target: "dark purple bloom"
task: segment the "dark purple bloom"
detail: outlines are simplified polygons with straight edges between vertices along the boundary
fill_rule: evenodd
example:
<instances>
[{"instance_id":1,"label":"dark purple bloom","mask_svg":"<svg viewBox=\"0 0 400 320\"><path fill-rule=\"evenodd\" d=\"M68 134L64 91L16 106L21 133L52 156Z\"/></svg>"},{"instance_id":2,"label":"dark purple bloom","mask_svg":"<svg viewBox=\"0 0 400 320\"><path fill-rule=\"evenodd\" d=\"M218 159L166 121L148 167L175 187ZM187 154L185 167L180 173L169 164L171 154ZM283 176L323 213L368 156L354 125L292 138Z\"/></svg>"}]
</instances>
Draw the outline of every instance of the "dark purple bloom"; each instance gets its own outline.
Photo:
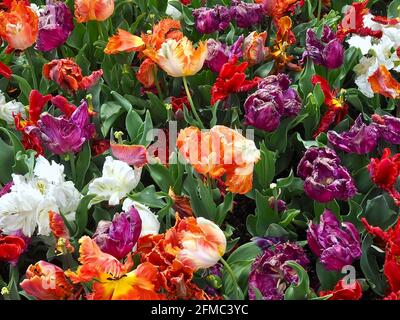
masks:
<instances>
[{"instance_id":1,"label":"dark purple bloom","mask_svg":"<svg viewBox=\"0 0 400 320\"><path fill-rule=\"evenodd\" d=\"M245 123L262 130L271 132L277 129L283 116L295 116L300 112L301 106L301 100L297 92L293 89L289 88L290 80L288 76L283 74L269 76L260 82L258 86L258 90L247 98L244 105L245 113Z\"/></svg>"},{"instance_id":2,"label":"dark purple bloom","mask_svg":"<svg viewBox=\"0 0 400 320\"><path fill-rule=\"evenodd\" d=\"M133 207L127 212L120 213L115 214L112 222L103 220L99 222L95 233L93 239L103 252L111 254L119 260L125 258L128 253L134 248L139 238L142 227L142 222L138 211Z\"/></svg>"},{"instance_id":3,"label":"dark purple bloom","mask_svg":"<svg viewBox=\"0 0 400 320\"><path fill-rule=\"evenodd\" d=\"M340 223L334 213L327 209L325 210L318 225L310 223L307 233L307 239L309 247L314 254L319 257L321 262L327 270L334 271L340 271L344 266L352 264L354 260L359 259L362 253L360 243L360 239L358 231L354 225L348 222Z\"/></svg>"},{"instance_id":4,"label":"dark purple bloom","mask_svg":"<svg viewBox=\"0 0 400 320\"><path fill-rule=\"evenodd\" d=\"M232 5L234 17L236 21L237 26L241 28L247 28L260 23L263 18L264 12L261 4L247 3L243 2L239 0L232 1Z\"/></svg>"},{"instance_id":5,"label":"dark purple bloom","mask_svg":"<svg viewBox=\"0 0 400 320\"><path fill-rule=\"evenodd\" d=\"M303 249L296 244L289 242L283 243L264 238L255 240L257 244L261 244L260 248L264 250L253 262L249 276L249 287L248 291L250 300L255 300L257 297L255 289L257 289L261 294L264 300L283 300L285 291L291 284L296 284L298 280L297 274L292 268L287 265L287 261L293 261L306 268L309 263L309 261Z\"/></svg>"},{"instance_id":6,"label":"dark purple bloom","mask_svg":"<svg viewBox=\"0 0 400 320\"><path fill-rule=\"evenodd\" d=\"M373 125L377 128L380 137L389 143L394 144L400 144L400 118L395 117L387 115L381 116L375 114L371 116L374 123Z\"/></svg>"},{"instance_id":7,"label":"dark purple bloom","mask_svg":"<svg viewBox=\"0 0 400 320\"><path fill-rule=\"evenodd\" d=\"M331 69L339 68L343 64L344 58L344 49L342 44L340 41L328 26L325 25L323 31L321 39L318 39L315 32L311 29L307 29L306 40L306 49L302 58L303 62L308 57L312 59L316 64L325 66L326 68Z\"/></svg>"},{"instance_id":8,"label":"dark purple bloom","mask_svg":"<svg viewBox=\"0 0 400 320\"><path fill-rule=\"evenodd\" d=\"M88 140L93 137L95 130L94 125L90 123L90 119L88 110L87 103L83 102L72 114L69 118L65 116L55 117L47 113L42 116L38 123L38 127L33 129L40 137L45 146L53 153L58 155L70 152L76 153L80 151L83 144Z\"/></svg>"},{"instance_id":9,"label":"dark purple bloom","mask_svg":"<svg viewBox=\"0 0 400 320\"><path fill-rule=\"evenodd\" d=\"M373 125L367 125L363 123L361 114L359 115L351 129L348 131L340 134L332 130L328 132L328 140L334 147L342 150L349 153L365 154L370 152L374 150L377 144L379 135L377 128Z\"/></svg>"},{"instance_id":10,"label":"dark purple bloom","mask_svg":"<svg viewBox=\"0 0 400 320\"><path fill-rule=\"evenodd\" d=\"M193 15L195 19L195 26L198 32L207 34L212 33L216 31L224 31L229 25L232 19L232 12L231 8L225 7L217 4L214 8L209 8L203 7L193 10Z\"/></svg>"},{"instance_id":11,"label":"dark purple bloom","mask_svg":"<svg viewBox=\"0 0 400 320\"><path fill-rule=\"evenodd\" d=\"M286 202L280 199L278 199L278 200L273 197L270 197L269 200L269 206L270 208L275 210L279 213L284 212L287 208Z\"/></svg>"},{"instance_id":12,"label":"dark purple bloom","mask_svg":"<svg viewBox=\"0 0 400 320\"><path fill-rule=\"evenodd\" d=\"M219 73L223 65L229 61L233 56L237 56L239 59L242 55L242 46L244 37L242 34L238 39L232 46L228 46L224 44L217 40L211 39L208 40L207 43L208 54L204 64L213 72Z\"/></svg>"},{"instance_id":13,"label":"dark purple bloom","mask_svg":"<svg viewBox=\"0 0 400 320\"><path fill-rule=\"evenodd\" d=\"M67 40L74 28L73 17L71 12L67 5L62 2L48 0L46 6L40 11L39 22L39 29L37 41L35 48L41 51L50 51L64 44Z\"/></svg>"},{"instance_id":14,"label":"dark purple bloom","mask_svg":"<svg viewBox=\"0 0 400 320\"><path fill-rule=\"evenodd\" d=\"M309 197L319 202L329 202L335 199L346 200L353 197L357 191L352 178L346 168L340 165L340 160L334 151L328 148L320 148L312 147L306 151L298 166L297 173L304 181L304 191Z\"/></svg>"}]
</instances>

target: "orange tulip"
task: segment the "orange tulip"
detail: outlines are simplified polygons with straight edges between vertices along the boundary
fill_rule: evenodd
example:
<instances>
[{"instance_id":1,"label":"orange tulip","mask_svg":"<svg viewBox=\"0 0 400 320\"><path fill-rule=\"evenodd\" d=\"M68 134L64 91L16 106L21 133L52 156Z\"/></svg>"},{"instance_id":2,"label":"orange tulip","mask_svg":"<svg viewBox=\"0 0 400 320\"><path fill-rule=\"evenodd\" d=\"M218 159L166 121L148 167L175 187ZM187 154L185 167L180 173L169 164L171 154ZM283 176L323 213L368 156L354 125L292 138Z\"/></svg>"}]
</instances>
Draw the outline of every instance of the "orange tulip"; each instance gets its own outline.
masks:
<instances>
[{"instance_id":1,"label":"orange tulip","mask_svg":"<svg viewBox=\"0 0 400 320\"><path fill-rule=\"evenodd\" d=\"M21 282L21 286L25 292L39 300L57 300L72 299L74 287L68 282L63 270L59 267L45 261L40 261L33 265L29 266L26 272L26 279Z\"/></svg>"},{"instance_id":2,"label":"orange tulip","mask_svg":"<svg viewBox=\"0 0 400 320\"><path fill-rule=\"evenodd\" d=\"M99 21L104 21L112 15L114 11L114 0L75 0L75 16L78 23L87 22L92 20Z\"/></svg>"},{"instance_id":3,"label":"orange tulip","mask_svg":"<svg viewBox=\"0 0 400 320\"><path fill-rule=\"evenodd\" d=\"M207 55L207 46L205 42L199 42L197 49L194 49L192 42L187 38L185 37L178 41L174 39L169 39L164 42L159 50L155 50L151 48L145 50L144 54L150 58L169 75L173 77L184 77L194 75L202 68Z\"/></svg>"},{"instance_id":4,"label":"orange tulip","mask_svg":"<svg viewBox=\"0 0 400 320\"><path fill-rule=\"evenodd\" d=\"M142 63L139 68L138 72L136 73L136 77L139 82L145 87L143 88L150 88L154 86L156 81L155 77L157 69L157 66L151 59L147 58Z\"/></svg>"},{"instance_id":5,"label":"orange tulip","mask_svg":"<svg viewBox=\"0 0 400 320\"><path fill-rule=\"evenodd\" d=\"M110 37L107 45L104 51L107 54L116 54L122 52L142 51L148 48L152 48L156 50L160 49L161 45L168 39L174 39L178 41L184 36L180 30L181 27L180 22L170 19L164 19L154 26L152 31L148 34L143 34L139 37L128 32L122 29L118 29L117 34Z\"/></svg>"},{"instance_id":6,"label":"orange tulip","mask_svg":"<svg viewBox=\"0 0 400 320\"><path fill-rule=\"evenodd\" d=\"M103 51L107 54L114 54L122 52L128 52L139 51L143 49L145 44L141 37L136 36L124 30L119 28L116 35L110 37L106 47Z\"/></svg>"},{"instance_id":7,"label":"orange tulip","mask_svg":"<svg viewBox=\"0 0 400 320\"><path fill-rule=\"evenodd\" d=\"M275 59L275 68L277 72L280 72L287 67L292 70L296 71L300 71L301 67L294 63L292 61L294 57L288 54L287 51L288 47L296 42L296 38L291 29L292 27L292 21L289 16L285 16L276 21L276 25L277 29L275 42L270 54L270 58Z\"/></svg>"},{"instance_id":8,"label":"orange tulip","mask_svg":"<svg viewBox=\"0 0 400 320\"><path fill-rule=\"evenodd\" d=\"M216 126L207 131L200 131L198 128L192 127L187 128L181 131L177 140L177 146L184 159L190 163L198 173L213 178L220 178L226 174L225 184L230 192L244 194L250 191L252 187L253 173L254 165L260 158L260 153L253 141L247 139L234 130L224 126Z\"/></svg>"},{"instance_id":9,"label":"orange tulip","mask_svg":"<svg viewBox=\"0 0 400 320\"><path fill-rule=\"evenodd\" d=\"M5 40L12 49L24 50L32 46L36 41L38 33L38 15L28 6L22 1L17 2L13 2L9 12L0 11L0 37Z\"/></svg>"},{"instance_id":10,"label":"orange tulip","mask_svg":"<svg viewBox=\"0 0 400 320\"><path fill-rule=\"evenodd\" d=\"M75 283L82 283L94 281L91 292L87 298L94 300L139 300L162 299L164 295L156 293L158 286L157 282L158 278L158 272L156 267L150 263L144 263L139 265L136 269L131 271L133 264L131 256L129 254L124 265L112 255L102 252L94 240L85 235L78 241L81 245L79 251L80 255L79 260L81 264L75 272L69 270L64 273Z\"/></svg>"},{"instance_id":11,"label":"orange tulip","mask_svg":"<svg viewBox=\"0 0 400 320\"><path fill-rule=\"evenodd\" d=\"M289 12L289 11L293 11L297 5L303 6L304 0L256 0L255 2L263 5L264 10L268 16L275 18L273 19L278 19Z\"/></svg>"},{"instance_id":12,"label":"orange tulip","mask_svg":"<svg viewBox=\"0 0 400 320\"><path fill-rule=\"evenodd\" d=\"M368 80L374 93L377 93L389 98L396 99L400 99L400 83L395 80L391 74L384 65L381 65L369 78Z\"/></svg>"},{"instance_id":13,"label":"orange tulip","mask_svg":"<svg viewBox=\"0 0 400 320\"><path fill-rule=\"evenodd\" d=\"M174 256L185 266L195 271L202 269L208 268L216 264L224 254L226 249L226 238L222 230L213 222L202 217L196 218L192 217L181 219L177 216L177 220L175 226L167 231L165 235L165 239L164 243L166 252Z\"/></svg>"},{"instance_id":14,"label":"orange tulip","mask_svg":"<svg viewBox=\"0 0 400 320\"><path fill-rule=\"evenodd\" d=\"M245 38L243 46L244 46L243 55L245 61L249 62L250 65L258 64L264 61L268 54L268 48L265 47L265 43L267 38L267 32L258 33L255 31Z\"/></svg>"}]
</instances>

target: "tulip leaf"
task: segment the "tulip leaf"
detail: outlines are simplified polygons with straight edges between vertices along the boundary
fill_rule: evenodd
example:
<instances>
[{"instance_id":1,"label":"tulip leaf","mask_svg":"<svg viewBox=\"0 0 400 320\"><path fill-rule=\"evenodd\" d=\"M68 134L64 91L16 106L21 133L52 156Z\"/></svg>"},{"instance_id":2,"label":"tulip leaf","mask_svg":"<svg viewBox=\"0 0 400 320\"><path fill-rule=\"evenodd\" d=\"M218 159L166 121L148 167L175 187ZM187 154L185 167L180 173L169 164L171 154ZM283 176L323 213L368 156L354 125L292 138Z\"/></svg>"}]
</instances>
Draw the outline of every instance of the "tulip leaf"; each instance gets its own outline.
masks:
<instances>
[{"instance_id":1,"label":"tulip leaf","mask_svg":"<svg viewBox=\"0 0 400 320\"><path fill-rule=\"evenodd\" d=\"M297 285L293 284L286 290L284 297L285 300L307 300L312 297L313 293L310 288L310 281L307 273L303 267L297 263L293 261L289 261L285 263L290 267L294 269L298 276L298 281Z\"/></svg>"},{"instance_id":2,"label":"tulip leaf","mask_svg":"<svg viewBox=\"0 0 400 320\"><path fill-rule=\"evenodd\" d=\"M79 238L84 232L87 225L88 219L88 213L90 201L97 195L90 194L83 197L80 202L76 211L75 220L76 226L77 224L77 229L75 234L74 237Z\"/></svg>"}]
</instances>

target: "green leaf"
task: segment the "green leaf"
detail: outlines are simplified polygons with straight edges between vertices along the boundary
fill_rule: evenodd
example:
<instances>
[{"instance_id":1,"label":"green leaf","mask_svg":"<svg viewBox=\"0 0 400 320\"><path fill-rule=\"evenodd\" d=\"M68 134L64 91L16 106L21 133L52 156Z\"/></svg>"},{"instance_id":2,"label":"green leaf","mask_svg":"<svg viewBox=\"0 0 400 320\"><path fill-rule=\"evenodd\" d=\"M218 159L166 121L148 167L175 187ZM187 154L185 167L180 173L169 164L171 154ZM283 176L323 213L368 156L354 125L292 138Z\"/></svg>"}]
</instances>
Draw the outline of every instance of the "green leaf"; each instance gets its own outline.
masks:
<instances>
[{"instance_id":1,"label":"green leaf","mask_svg":"<svg viewBox=\"0 0 400 320\"><path fill-rule=\"evenodd\" d=\"M153 125L152 118L149 111L146 111L145 120L143 126L143 130L141 138L139 142L139 144L147 147L153 140L154 139L153 135L150 134L153 128Z\"/></svg>"},{"instance_id":2,"label":"green leaf","mask_svg":"<svg viewBox=\"0 0 400 320\"><path fill-rule=\"evenodd\" d=\"M146 167L155 183L159 186L161 190L167 193L168 193L170 187L174 185L174 182L168 169L164 165L157 163L155 164L150 164L146 166Z\"/></svg>"},{"instance_id":3,"label":"green leaf","mask_svg":"<svg viewBox=\"0 0 400 320\"><path fill-rule=\"evenodd\" d=\"M309 278L307 273L303 267L297 263L293 261L288 261L286 264L294 269L298 275L298 285L293 284L287 289L284 296L284 300L307 300L312 294L310 287L310 283Z\"/></svg>"},{"instance_id":4,"label":"green leaf","mask_svg":"<svg viewBox=\"0 0 400 320\"><path fill-rule=\"evenodd\" d=\"M343 279L343 275L341 272L331 271L326 270L324 266L319 262L317 262L316 265L316 269L317 275L321 285L320 290L328 291L326 290L332 290L337 283L342 277Z\"/></svg>"},{"instance_id":5,"label":"green leaf","mask_svg":"<svg viewBox=\"0 0 400 320\"><path fill-rule=\"evenodd\" d=\"M125 122L125 125L129 135L130 139L131 142L134 143L140 139L139 135L140 131L140 129L143 125L144 123L143 121L137 112L132 109L128 112Z\"/></svg>"},{"instance_id":6,"label":"green leaf","mask_svg":"<svg viewBox=\"0 0 400 320\"><path fill-rule=\"evenodd\" d=\"M360 265L365 277L367 280L372 290L380 296L384 296L387 288L387 284L385 278L377 261L379 255L376 250L372 247L373 243L373 239L371 235L367 235L364 239L362 243L362 257L361 255ZM379 260L383 260L381 255Z\"/></svg>"},{"instance_id":7,"label":"green leaf","mask_svg":"<svg viewBox=\"0 0 400 320\"><path fill-rule=\"evenodd\" d=\"M124 111L122 107L118 104L114 102L110 101L105 103L101 106L100 113L100 117L102 121L102 126L101 130L103 135L106 136L116 120L119 118Z\"/></svg>"},{"instance_id":8,"label":"green leaf","mask_svg":"<svg viewBox=\"0 0 400 320\"><path fill-rule=\"evenodd\" d=\"M81 152L79 153L76 164L77 175L77 179L76 184L79 190L83 188L85 180L86 174L89 168L91 159L91 149L89 143L85 143Z\"/></svg>"},{"instance_id":9,"label":"green leaf","mask_svg":"<svg viewBox=\"0 0 400 320\"><path fill-rule=\"evenodd\" d=\"M261 158L255 166L255 174L256 178L260 185L264 189L268 189L271 182L273 181L275 174L276 153L271 151L266 148L264 143L260 143L260 148Z\"/></svg>"},{"instance_id":10,"label":"green leaf","mask_svg":"<svg viewBox=\"0 0 400 320\"><path fill-rule=\"evenodd\" d=\"M241 246L234 251L229 257L227 261L233 272L240 288L242 292L246 293L248 290L248 277L250 272L251 266L255 258L261 253L261 249L253 242L249 242ZM236 297L237 290L231 278L224 268L222 278L223 284L222 291L225 296L230 297Z\"/></svg>"},{"instance_id":11,"label":"green leaf","mask_svg":"<svg viewBox=\"0 0 400 320\"><path fill-rule=\"evenodd\" d=\"M312 76L316 74L314 66L312 59L308 59L306 65L301 74L299 80L299 88L303 99L308 96L309 93L313 92L314 88L314 87L311 80Z\"/></svg>"},{"instance_id":12,"label":"green leaf","mask_svg":"<svg viewBox=\"0 0 400 320\"><path fill-rule=\"evenodd\" d=\"M246 222L249 233L255 236L265 236L267 230L270 224L274 223L278 223L280 220L279 214L274 210L269 207L268 198L264 196L256 189L256 208L255 215L249 215Z\"/></svg>"},{"instance_id":13,"label":"green leaf","mask_svg":"<svg viewBox=\"0 0 400 320\"><path fill-rule=\"evenodd\" d=\"M80 202L76 211L75 220L76 226L77 224L77 229L76 233L74 237L78 238L83 234L88 222L88 212L90 201L96 196L94 195L86 195L86 196L82 198Z\"/></svg>"},{"instance_id":14,"label":"green leaf","mask_svg":"<svg viewBox=\"0 0 400 320\"><path fill-rule=\"evenodd\" d=\"M156 192L154 185L150 185L144 189L139 192L129 195L129 198L140 203L150 207L153 208L162 208L165 206L165 202L163 199L167 197L162 193Z\"/></svg>"},{"instance_id":15,"label":"green leaf","mask_svg":"<svg viewBox=\"0 0 400 320\"><path fill-rule=\"evenodd\" d=\"M13 74L12 77L18 84L21 91L21 94L19 100L21 100L22 103L27 104L28 104L30 92L33 90L27 80L15 74Z\"/></svg>"},{"instance_id":16,"label":"green leaf","mask_svg":"<svg viewBox=\"0 0 400 320\"><path fill-rule=\"evenodd\" d=\"M377 227L381 227L384 231L386 229L394 223L397 217L396 212L390 208L384 194L367 201L366 209L363 215L365 217L369 224Z\"/></svg>"}]
</instances>

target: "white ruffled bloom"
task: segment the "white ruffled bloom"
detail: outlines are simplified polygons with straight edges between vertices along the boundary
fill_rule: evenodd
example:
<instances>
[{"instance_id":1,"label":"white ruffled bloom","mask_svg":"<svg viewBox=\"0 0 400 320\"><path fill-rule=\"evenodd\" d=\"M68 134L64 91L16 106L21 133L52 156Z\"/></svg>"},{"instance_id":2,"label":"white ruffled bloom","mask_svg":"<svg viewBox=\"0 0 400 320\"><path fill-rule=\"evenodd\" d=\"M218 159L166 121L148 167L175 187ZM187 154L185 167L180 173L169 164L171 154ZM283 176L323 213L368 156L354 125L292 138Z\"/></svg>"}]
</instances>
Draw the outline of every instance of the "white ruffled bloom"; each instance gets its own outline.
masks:
<instances>
[{"instance_id":1,"label":"white ruffled bloom","mask_svg":"<svg viewBox=\"0 0 400 320\"><path fill-rule=\"evenodd\" d=\"M70 181L65 181L64 166L57 164L53 160L51 164L45 157L39 156L37 160L32 176L28 175L13 175L13 185L10 192L0 198L0 227L5 233L9 233L20 230L27 236L32 236L36 229L40 235L46 235L50 234L49 217L49 211L53 211L61 213L69 219L73 219L81 197L79 192Z\"/></svg>"},{"instance_id":2,"label":"white ruffled bloom","mask_svg":"<svg viewBox=\"0 0 400 320\"><path fill-rule=\"evenodd\" d=\"M348 44L352 47L359 48L364 57L360 59L359 64L355 66L356 78L355 82L362 93L366 96L371 98L375 95L368 80L381 65L385 66L387 70L392 70L400 72L400 58L397 54L396 50L400 45L400 24L392 25L384 25L372 20L373 15L369 14L364 17L364 26L370 28L375 31L382 31L382 37L378 38L367 36L354 35L347 40Z\"/></svg>"},{"instance_id":3,"label":"white ruffled bloom","mask_svg":"<svg viewBox=\"0 0 400 320\"><path fill-rule=\"evenodd\" d=\"M18 115L16 114L21 113L25 118L25 110L23 104L14 100L8 102L7 103L4 95L0 90L0 119L6 121L8 125L13 125L14 123L14 119L13 115Z\"/></svg>"},{"instance_id":4,"label":"white ruffled bloom","mask_svg":"<svg viewBox=\"0 0 400 320\"><path fill-rule=\"evenodd\" d=\"M115 160L111 156L107 157L103 167L102 177L94 179L89 185L88 190L88 194L94 194L95 197L90 204L95 204L104 201L108 201L109 205L115 205L119 204L120 200L126 197L128 193L132 191L139 184L141 175L142 168L137 168L133 169L123 161Z\"/></svg>"},{"instance_id":5,"label":"white ruffled bloom","mask_svg":"<svg viewBox=\"0 0 400 320\"><path fill-rule=\"evenodd\" d=\"M364 57L360 59L360 63L356 66L355 66L354 70L356 73L356 77L355 82L362 93L366 96L370 98L374 97L374 93L368 80L371 75L376 71L379 66L378 61L376 57L368 58Z\"/></svg>"},{"instance_id":6,"label":"white ruffled bloom","mask_svg":"<svg viewBox=\"0 0 400 320\"><path fill-rule=\"evenodd\" d=\"M157 218L157 216L146 206L140 203L127 198L123 203L122 210L127 212L134 206L138 212L140 216L142 223L142 228L141 232L140 237L145 236L151 234L158 234L160 227L160 223Z\"/></svg>"}]
</instances>

